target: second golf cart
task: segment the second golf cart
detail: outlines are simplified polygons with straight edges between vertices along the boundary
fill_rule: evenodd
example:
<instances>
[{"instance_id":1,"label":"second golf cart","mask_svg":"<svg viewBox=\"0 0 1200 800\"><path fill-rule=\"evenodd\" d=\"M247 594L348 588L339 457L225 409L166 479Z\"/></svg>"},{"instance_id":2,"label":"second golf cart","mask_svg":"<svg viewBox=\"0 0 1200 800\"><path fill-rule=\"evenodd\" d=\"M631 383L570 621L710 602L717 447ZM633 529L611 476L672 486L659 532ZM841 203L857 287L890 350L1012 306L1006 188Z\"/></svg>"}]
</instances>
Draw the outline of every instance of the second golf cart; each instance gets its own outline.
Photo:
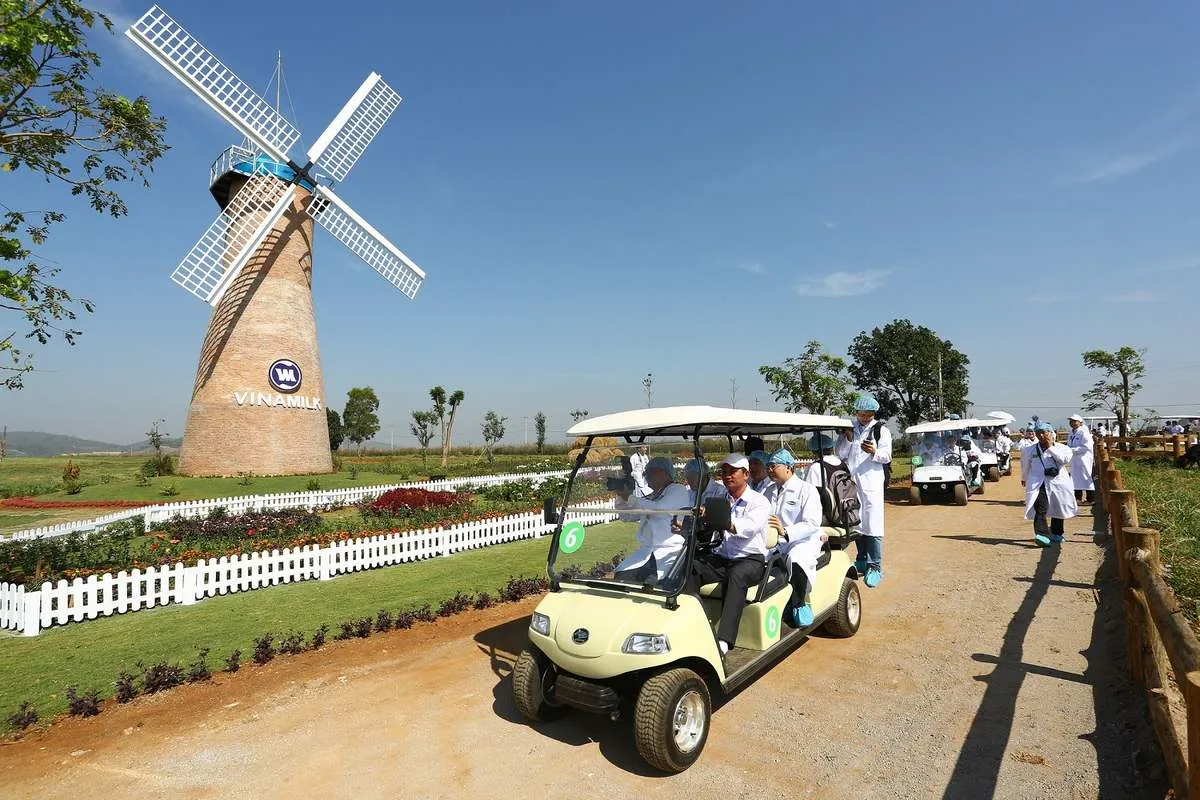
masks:
<instances>
[{"instance_id":1,"label":"second golf cart","mask_svg":"<svg viewBox=\"0 0 1200 800\"><path fill-rule=\"evenodd\" d=\"M910 501L914 504L922 504L938 499L952 499L956 505L966 505L971 494L984 494L983 472L979 449L969 437L968 428L976 420L950 419L909 426L904 432L911 438L914 455L912 459L913 468Z\"/></svg>"},{"instance_id":2,"label":"second golf cart","mask_svg":"<svg viewBox=\"0 0 1200 800\"><path fill-rule=\"evenodd\" d=\"M532 613L528 646L513 665L512 686L517 709L535 723L572 708L619 718L631 715L637 751L649 764L666 772L682 772L698 759L709 735L713 693L733 693L782 658L818 627L834 637L853 636L861 621L861 602L854 559L848 549L857 534L845 528L823 527L824 541L809 599L814 621L804 628L789 628L783 614L792 593L772 529L767 536L768 559L762 579L749 589L733 648L722 656L715 631L723 605L722 583L697 586L691 575L697 553L714 546L731 522L728 496L706 491L707 459L738 449L746 437L777 437L847 430L851 423L835 417L690 406L636 410L581 420L567 434L584 440L560 503L547 502L546 519L554 524L547 566L552 588ZM629 555L647 543L638 540L640 510L621 515L632 519L586 528L580 519L598 514L594 501L611 500L625 479L598 464L588 465L589 452L647 444L653 453L679 462L690 461L691 507L649 513L672 514L673 546L655 550L655 559L629 569ZM822 490L823 507L832 513L832 495Z\"/></svg>"}]
</instances>

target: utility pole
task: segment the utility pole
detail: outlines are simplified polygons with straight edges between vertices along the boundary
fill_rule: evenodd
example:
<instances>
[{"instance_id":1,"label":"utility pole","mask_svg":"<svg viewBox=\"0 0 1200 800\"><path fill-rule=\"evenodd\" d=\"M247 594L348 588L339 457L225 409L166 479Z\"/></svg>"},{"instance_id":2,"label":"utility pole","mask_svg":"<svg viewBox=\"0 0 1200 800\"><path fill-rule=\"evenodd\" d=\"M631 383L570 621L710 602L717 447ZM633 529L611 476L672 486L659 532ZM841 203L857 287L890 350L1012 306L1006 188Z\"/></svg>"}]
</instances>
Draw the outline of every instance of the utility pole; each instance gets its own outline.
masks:
<instances>
[{"instance_id":1,"label":"utility pole","mask_svg":"<svg viewBox=\"0 0 1200 800\"><path fill-rule=\"evenodd\" d=\"M528 424L529 416L522 416L523 423L524 435L524 445L528 446Z\"/></svg>"},{"instance_id":2,"label":"utility pole","mask_svg":"<svg viewBox=\"0 0 1200 800\"><path fill-rule=\"evenodd\" d=\"M942 361L942 356L940 347L937 354L938 374L938 415L939 419L943 418L945 414L943 386Z\"/></svg>"},{"instance_id":3,"label":"utility pole","mask_svg":"<svg viewBox=\"0 0 1200 800\"><path fill-rule=\"evenodd\" d=\"M737 384L736 378L730 378L730 408L736 408Z\"/></svg>"},{"instance_id":4,"label":"utility pole","mask_svg":"<svg viewBox=\"0 0 1200 800\"><path fill-rule=\"evenodd\" d=\"M652 386L653 378L652 373L647 373L644 379L643 377L642 384L645 392L647 407L652 407Z\"/></svg>"}]
</instances>

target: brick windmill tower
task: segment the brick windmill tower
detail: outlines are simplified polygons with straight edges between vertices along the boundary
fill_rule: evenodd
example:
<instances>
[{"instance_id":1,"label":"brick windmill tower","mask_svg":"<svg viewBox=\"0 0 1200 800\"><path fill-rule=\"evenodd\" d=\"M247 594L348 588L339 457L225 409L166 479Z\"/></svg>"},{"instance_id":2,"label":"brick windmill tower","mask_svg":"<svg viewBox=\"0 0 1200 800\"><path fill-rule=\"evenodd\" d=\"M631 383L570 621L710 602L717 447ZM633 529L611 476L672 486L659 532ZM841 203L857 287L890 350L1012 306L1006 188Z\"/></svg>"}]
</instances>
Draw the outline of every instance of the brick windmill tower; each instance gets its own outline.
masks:
<instances>
[{"instance_id":1,"label":"brick windmill tower","mask_svg":"<svg viewBox=\"0 0 1200 800\"><path fill-rule=\"evenodd\" d=\"M210 188L222 211L171 275L172 280L214 308L201 350L180 458L180 472L187 475L280 474L323 473L332 469L311 287L314 220L404 294L414 298L426 274L335 194L330 184L342 181L402 100L377 74L372 72L307 152L302 165L287 155L300 137L294 126L158 7L152 7L125 34L246 138L246 145L229 147L212 166Z\"/></svg>"}]
</instances>

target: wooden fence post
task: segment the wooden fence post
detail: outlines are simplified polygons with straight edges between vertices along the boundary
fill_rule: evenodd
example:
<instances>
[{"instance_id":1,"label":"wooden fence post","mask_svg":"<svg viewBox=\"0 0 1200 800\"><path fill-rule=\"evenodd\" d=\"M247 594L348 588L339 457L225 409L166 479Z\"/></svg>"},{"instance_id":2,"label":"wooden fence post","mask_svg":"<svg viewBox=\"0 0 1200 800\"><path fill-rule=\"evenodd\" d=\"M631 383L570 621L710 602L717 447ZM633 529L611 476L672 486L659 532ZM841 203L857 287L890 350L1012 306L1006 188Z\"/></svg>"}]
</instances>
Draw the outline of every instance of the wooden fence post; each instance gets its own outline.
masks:
<instances>
[{"instance_id":1,"label":"wooden fence post","mask_svg":"<svg viewBox=\"0 0 1200 800\"><path fill-rule=\"evenodd\" d=\"M1185 454L1185 447L1182 435L1177 434L1172 436L1173 456L1176 460Z\"/></svg>"},{"instance_id":2,"label":"wooden fence post","mask_svg":"<svg viewBox=\"0 0 1200 800\"><path fill-rule=\"evenodd\" d=\"M1184 697L1187 714L1187 749L1188 783L1189 787L1200 787L1200 672L1190 671L1178 681L1179 687Z\"/></svg>"},{"instance_id":3,"label":"wooden fence post","mask_svg":"<svg viewBox=\"0 0 1200 800\"><path fill-rule=\"evenodd\" d=\"M1127 559L1127 551L1129 547L1124 534L1124 528L1129 527L1136 527L1136 522L1126 522L1128 510L1135 503L1132 491L1119 488L1113 488L1108 491L1109 501L1106 508L1109 518L1109 527L1118 564L1118 570L1123 586L1128 587L1130 583L1129 570Z\"/></svg>"}]
</instances>

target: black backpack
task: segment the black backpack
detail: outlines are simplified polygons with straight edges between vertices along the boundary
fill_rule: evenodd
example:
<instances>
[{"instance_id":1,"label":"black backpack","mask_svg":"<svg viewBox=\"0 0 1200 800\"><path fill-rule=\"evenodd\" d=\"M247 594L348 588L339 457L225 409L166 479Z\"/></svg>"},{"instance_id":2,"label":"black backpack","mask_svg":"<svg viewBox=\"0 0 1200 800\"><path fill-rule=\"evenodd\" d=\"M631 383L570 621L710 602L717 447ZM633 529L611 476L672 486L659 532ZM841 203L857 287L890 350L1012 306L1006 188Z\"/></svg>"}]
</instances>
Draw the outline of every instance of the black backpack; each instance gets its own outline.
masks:
<instances>
[{"instance_id":1,"label":"black backpack","mask_svg":"<svg viewBox=\"0 0 1200 800\"><path fill-rule=\"evenodd\" d=\"M821 493L823 506L831 501L831 507L823 508L832 526L840 528L853 528L861 524L861 507L857 494L857 487L845 462L834 467L822 459L818 462L821 466L823 484Z\"/></svg>"}]
</instances>

